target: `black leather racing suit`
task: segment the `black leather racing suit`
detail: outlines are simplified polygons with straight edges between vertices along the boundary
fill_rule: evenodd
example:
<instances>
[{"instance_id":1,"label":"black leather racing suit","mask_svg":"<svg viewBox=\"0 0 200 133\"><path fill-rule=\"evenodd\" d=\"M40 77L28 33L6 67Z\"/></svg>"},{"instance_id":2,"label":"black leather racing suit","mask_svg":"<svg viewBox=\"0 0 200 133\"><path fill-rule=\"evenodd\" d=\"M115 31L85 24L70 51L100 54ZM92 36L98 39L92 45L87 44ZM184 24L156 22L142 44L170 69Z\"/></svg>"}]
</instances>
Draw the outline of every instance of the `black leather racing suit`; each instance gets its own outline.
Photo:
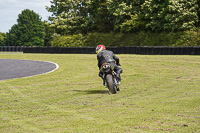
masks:
<instances>
[{"instance_id":1,"label":"black leather racing suit","mask_svg":"<svg viewBox=\"0 0 200 133\"><path fill-rule=\"evenodd\" d=\"M115 55L112 51L106 50L102 50L97 56L99 70L101 66L103 63L109 63L114 66L114 70L117 74L117 77L121 80L120 74L124 71L119 67L116 65L121 65L119 63L119 58L116 56ZM99 75L103 80L103 74L100 70ZM116 64L115 63L116 60Z\"/></svg>"}]
</instances>

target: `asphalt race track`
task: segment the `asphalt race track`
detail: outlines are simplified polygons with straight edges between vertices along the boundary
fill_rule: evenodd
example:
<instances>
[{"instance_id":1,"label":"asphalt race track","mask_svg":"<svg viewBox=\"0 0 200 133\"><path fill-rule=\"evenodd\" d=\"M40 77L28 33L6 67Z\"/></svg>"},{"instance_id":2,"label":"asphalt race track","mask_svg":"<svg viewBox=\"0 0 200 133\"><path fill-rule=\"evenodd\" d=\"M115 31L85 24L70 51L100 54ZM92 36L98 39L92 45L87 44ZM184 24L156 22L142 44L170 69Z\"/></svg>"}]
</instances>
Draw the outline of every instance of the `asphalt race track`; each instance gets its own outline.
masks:
<instances>
[{"instance_id":1,"label":"asphalt race track","mask_svg":"<svg viewBox=\"0 0 200 133\"><path fill-rule=\"evenodd\" d=\"M48 73L53 71L57 69L58 67L59 66L55 63L51 62L40 61L26 60L8 59L0 59L0 80L15 79L15 78L28 77L41 74Z\"/></svg>"}]
</instances>

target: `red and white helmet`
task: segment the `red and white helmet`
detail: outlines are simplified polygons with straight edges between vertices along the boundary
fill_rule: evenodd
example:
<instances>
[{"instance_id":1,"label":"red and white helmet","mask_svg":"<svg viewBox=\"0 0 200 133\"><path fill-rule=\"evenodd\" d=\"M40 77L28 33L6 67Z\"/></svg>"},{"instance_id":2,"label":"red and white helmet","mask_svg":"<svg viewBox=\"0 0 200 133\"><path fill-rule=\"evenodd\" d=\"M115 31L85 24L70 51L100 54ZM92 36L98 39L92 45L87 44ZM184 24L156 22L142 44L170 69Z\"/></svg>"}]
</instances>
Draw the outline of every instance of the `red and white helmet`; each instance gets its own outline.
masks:
<instances>
[{"instance_id":1,"label":"red and white helmet","mask_svg":"<svg viewBox=\"0 0 200 133\"><path fill-rule=\"evenodd\" d=\"M96 48L96 52L97 54L103 50L105 50L107 48L103 45L98 45Z\"/></svg>"}]
</instances>

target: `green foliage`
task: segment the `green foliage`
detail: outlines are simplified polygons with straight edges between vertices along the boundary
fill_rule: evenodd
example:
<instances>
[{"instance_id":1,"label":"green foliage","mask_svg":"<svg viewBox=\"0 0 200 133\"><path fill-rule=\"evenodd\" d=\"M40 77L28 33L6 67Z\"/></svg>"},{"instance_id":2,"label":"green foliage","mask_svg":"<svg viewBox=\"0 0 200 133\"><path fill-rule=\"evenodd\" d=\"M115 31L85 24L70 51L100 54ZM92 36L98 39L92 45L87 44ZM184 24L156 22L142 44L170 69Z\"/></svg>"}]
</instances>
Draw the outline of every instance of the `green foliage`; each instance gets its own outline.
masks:
<instances>
[{"instance_id":1,"label":"green foliage","mask_svg":"<svg viewBox=\"0 0 200 133\"><path fill-rule=\"evenodd\" d=\"M143 21L139 19L139 14L141 10L141 6L144 2L144 0L139 0L135 1L125 0L127 1L121 0L117 1L113 0L107 0L107 6L109 13L113 15L114 16L112 22L113 20L114 26L114 31L117 32L123 32L128 33L132 32L136 30L138 31L141 26L144 23L139 23Z\"/></svg>"},{"instance_id":2,"label":"green foliage","mask_svg":"<svg viewBox=\"0 0 200 133\"><path fill-rule=\"evenodd\" d=\"M54 38L51 43L52 46L55 47L79 47L83 46L84 42L84 39L82 34L71 35L65 36L61 36L56 34L55 33Z\"/></svg>"},{"instance_id":3,"label":"green foliage","mask_svg":"<svg viewBox=\"0 0 200 133\"><path fill-rule=\"evenodd\" d=\"M136 33L132 34L126 34L118 33L120 34L110 33L112 34L97 33L89 34L87 37L86 44L84 45L94 46L98 44L104 44L107 46L169 46L173 44L173 42L175 42L177 38L177 36L173 36L179 34L177 33L157 33L141 31L141 32Z\"/></svg>"},{"instance_id":4,"label":"green foliage","mask_svg":"<svg viewBox=\"0 0 200 133\"><path fill-rule=\"evenodd\" d=\"M7 42L6 42L8 46L21 46L19 45L18 44L18 39L19 41L18 34L19 31L18 30L18 25L16 24L12 26L11 29L11 31L10 29L8 34L7 32Z\"/></svg>"},{"instance_id":5,"label":"green foliage","mask_svg":"<svg viewBox=\"0 0 200 133\"><path fill-rule=\"evenodd\" d=\"M195 0L180 0L176 1L172 0L146 0L144 4L142 6L142 12L145 20L147 24L146 23L146 28L148 28L152 30L153 31L170 31L168 32L174 31L196 30L196 25L198 21L197 8L198 10L197 1Z\"/></svg>"},{"instance_id":6,"label":"green foliage","mask_svg":"<svg viewBox=\"0 0 200 133\"><path fill-rule=\"evenodd\" d=\"M76 0L53 0L51 7L47 7L48 11L53 13L53 17L49 18L52 22L51 26L55 28L57 33L62 35L83 33L83 34L91 32L100 32L107 33L111 32L120 33L118 32L127 33L132 33L144 30L148 30L156 32L164 31L168 32L179 31L191 30L195 30L199 20L200 16L199 10L200 4L199 0L143 0L117 0L119 1L113 0Z\"/></svg>"},{"instance_id":7,"label":"green foliage","mask_svg":"<svg viewBox=\"0 0 200 133\"><path fill-rule=\"evenodd\" d=\"M94 20L95 31L107 33L108 32L113 31L113 20L112 22L113 17L112 14L110 14L107 8L107 5L106 0L93 0L95 1L91 1L89 4L90 11L91 11L93 12L92 19L93 22ZM96 11L94 13L92 10ZM89 13L90 15L91 13L89 11Z\"/></svg>"},{"instance_id":8,"label":"green foliage","mask_svg":"<svg viewBox=\"0 0 200 133\"><path fill-rule=\"evenodd\" d=\"M198 18L198 22L197 26L200 26L200 0L197 0L197 10Z\"/></svg>"},{"instance_id":9,"label":"green foliage","mask_svg":"<svg viewBox=\"0 0 200 133\"><path fill-rule=\"evenodd\" d=\"M124 22L120 25L120 31L124 33L129 33L136 32L146 29L144 28L145 22L139 18L141 17L139 16L136 14L137 15L133 15L129 16L131 17L131 19Z\"/></svg>"},{"instance_id":10,"label":"green foliage","mask_svg":"<svg viewBox=\"0 0 200 133\"><path fill-rule=\"evenodd\" d=\"M86 5L86 0L61 0L55 0L51 1L51 7L47 7L47 9L48 11L53 13L53 16L49 18L52 22L51 27L55 28L56 32L56 33L64 35L69 34L75 34L81 32L90 27L89 24L92 22L90 22L88 17L86 16L88 15L86 9L85 11Z\"/></svg>"},{"instance_id":11,"label":"green foliage","mask_svg":"<svg viewBox=\"0 0 200 133\"><path fill-rule=\"evenodd\" d=\"M46 46L51 46L51 42L53 38L53 35L55 31L53 28L51 28L49 23L45 22L44 21L45 31L46 35L45 33L44 44Z\"/></svg>"},{"instance_id":12,"label":"green foliage","mask_svg":"<svg viewBox=\"0 0 200 133\"><path fill-rule=\"evenodd\" d=\"M0 33L0 46L5 46L6 44L7 35L4 33Z\"/></svg>"},{"instance_id":13,"label":"green foliage","mask_svg":"<svg viewBox=\"0 0 200 133\"><path fill-rule=\"evenodd\" d=\"M117 41L114 34L112 33L100 33L94 32L96 33L89 33L86 37L85 45L92 46L96 46L98 44L106 44L108 46L114 46L112 45L116 42L114 41Z\"/></svg>"},{"instance_id":14,"label":"green foliage","mask_svg":"<svg viewBox=\"0 0 200 133\"><path fill-rule=\"evenodd\" d=\"M129 34L117 33L100 33L96 32L94 33L90 33L86 35L79 34L70 36L71 35L65 36L55 36L52 42L52 46L61 47L69 47L86 46L90 46L94 47L99 44L103 44L107 46L200 46L200 29L199 31L195 31L175 32L161 32L163 33L141 31L141 32Z\"/></svg>"},{"instance_id":15,"label":"green foliage","mask_svg":"<svg viewBox=\"0 0 200 133\"><path fill-rule=\"evenodd\" d=\"M174 46L200 46L200 31L195 32L193 31L184 31L181 35L180 39L177 40L175 44L171 45Z\"/></svg>"},{"instance_id":16,"label":"green foliage","mask_svg":"<svg viewBox=\"0 0 200 133\"><path fill-rule=\"evenodd\" d=\"M112 21L110 21L110 15L107 10L107 6L106 5L105 0L101 1L95 0L91 1L85 0L53 0L50 7L47 7L47 11L52 12L53 17L50 17L50 21L52 21L51 26L55 28L56 29L56 33L63 35L71 34L86 33L89 31L96 31L103 32L108 31L108 32L112 30Z\"/></svg>"},{"instance_id":17,"label":"green foliage","mask_svg":"<svg viewBox=\"0 0 200 133\"><path fill-rule=\"evenodd\" d=\"M8 39L7 44L11 46L42 46L44 45L45 29L43 22L41 20L40 16L33 11L27 9L23 11L22 11L21 15L20 13L17 20L18 22L18 24L12 26L12 27L8 34L7 33Z\"/></svg>"}]
</instances>

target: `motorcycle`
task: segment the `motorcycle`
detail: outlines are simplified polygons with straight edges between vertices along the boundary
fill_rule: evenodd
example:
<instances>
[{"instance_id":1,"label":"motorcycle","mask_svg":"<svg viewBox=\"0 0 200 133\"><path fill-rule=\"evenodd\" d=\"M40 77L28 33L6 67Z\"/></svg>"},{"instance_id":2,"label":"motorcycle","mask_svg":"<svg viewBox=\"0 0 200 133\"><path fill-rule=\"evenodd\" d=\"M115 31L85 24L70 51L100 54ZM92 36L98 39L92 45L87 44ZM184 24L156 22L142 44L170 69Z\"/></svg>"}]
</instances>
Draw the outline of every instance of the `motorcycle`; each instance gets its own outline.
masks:
<instances>
[{"instance_id":1,"label":"motorcycle","mask_svg":"<svg viewBox=\"0 0 200 133\"><path fill-rule=\"evenodd\" d=\"M103 72L103 79L105 83L105 86L110 90L108 91L112 94L116 94L117 92L118 90L119 92L119 86L121 82L118 80L116 72L114 70L114 66L113 66L109 63L105 63L101 65L101 72Z\"/></svg>"}]
</instances>

